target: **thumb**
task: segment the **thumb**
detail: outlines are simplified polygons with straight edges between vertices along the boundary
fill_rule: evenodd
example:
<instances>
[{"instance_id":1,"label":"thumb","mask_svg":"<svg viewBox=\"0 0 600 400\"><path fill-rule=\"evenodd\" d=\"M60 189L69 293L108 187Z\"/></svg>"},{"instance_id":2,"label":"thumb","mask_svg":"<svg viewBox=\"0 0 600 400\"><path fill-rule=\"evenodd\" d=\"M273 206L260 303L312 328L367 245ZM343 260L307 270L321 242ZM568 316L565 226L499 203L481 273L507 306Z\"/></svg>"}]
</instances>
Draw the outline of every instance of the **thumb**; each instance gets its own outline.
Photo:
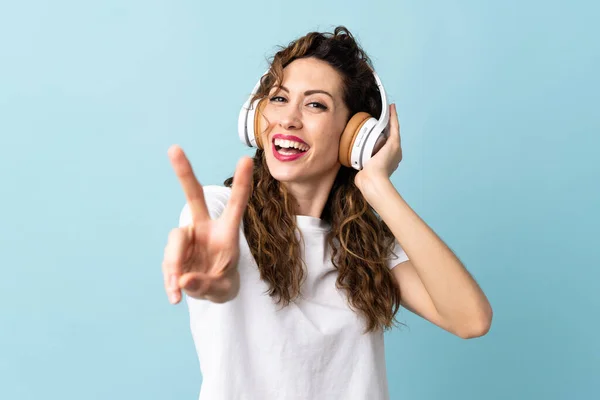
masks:
<instances>
[{"instance_id":1,"label":"thumb","mask_svg":"<svg viewBox=\"0 0 600 400\"><path fill-rule=\"evenodd\" d=\"M209 285L209 280L205 273L199 272L189 272L191 273L186 273L180 277L179 282L179 286L189 295L196 298L201 296L205 294L207 290Z\"/></svg>"}]
</instances>

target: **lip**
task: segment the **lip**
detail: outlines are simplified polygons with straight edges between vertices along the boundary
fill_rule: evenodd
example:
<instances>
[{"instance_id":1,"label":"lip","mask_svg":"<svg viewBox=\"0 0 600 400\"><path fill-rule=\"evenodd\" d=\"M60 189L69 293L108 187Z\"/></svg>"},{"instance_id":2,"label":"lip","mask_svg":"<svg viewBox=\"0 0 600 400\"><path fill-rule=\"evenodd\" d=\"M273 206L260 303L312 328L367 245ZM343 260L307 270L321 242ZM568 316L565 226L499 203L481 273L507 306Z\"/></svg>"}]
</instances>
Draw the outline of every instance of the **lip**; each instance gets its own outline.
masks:
<instances>
[{"instance_id":1,"label":"lip","mask_svg":"<svg viewBox=\"0 0 600 400\"><path fill-rule=\"evenodd\" d=\"M275 139L293 140L308 145L298 137L291 135L277 134L273 136L272 143L272 148L273 154L276 159L280 161L285 162L293 161L302 157L307 153L310 149L305 152L301 152L296 154L290 155L284 155L279 153L276 149L274 142Z\"/></svg>"},{"instance_id":2,"label":"lip","mask_svg":"<svg viewBox=\"0 0 600 400\"><path fill-rule=\"evenodd\" d=\"M293 135L275 134L272 138L272 150L275 158L280 161L284 162L293 161L300 158L306 154L310 150L310 146L308 144L298 137ZM307 145L309 148L309 150L295 154L291 155L283 155L278 152L274 143L275 139L280 139L294 141Z\"/></svg>"}]
</instances>

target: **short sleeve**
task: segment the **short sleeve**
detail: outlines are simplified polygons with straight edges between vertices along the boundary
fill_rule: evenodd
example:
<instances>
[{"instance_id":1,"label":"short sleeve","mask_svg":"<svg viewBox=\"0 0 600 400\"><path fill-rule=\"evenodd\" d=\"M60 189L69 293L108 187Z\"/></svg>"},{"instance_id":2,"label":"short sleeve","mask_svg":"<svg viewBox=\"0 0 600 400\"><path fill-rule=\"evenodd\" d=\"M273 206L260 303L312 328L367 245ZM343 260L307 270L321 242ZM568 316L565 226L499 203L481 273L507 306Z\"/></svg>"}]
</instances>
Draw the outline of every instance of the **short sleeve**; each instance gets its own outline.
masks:
<instances>
[{"instance_id":1,"label":"short sleeve","mask_svg":"<svg viewBox=\"0 0 600 400\"><path fill-rule=\"evenodd\" d=\"M212 219L216 219L221 215L227 204L231 191L229 187L213 185L208 185L203 187L205 201L208 209L209 215ZM191 211L188 203L186 203L180 213L179 222L179 227L190 225L192 221Z\"/></svg>"},{"instance_id":2,"label":"short sleeve","mask_svg":"<svg viewBox=\"0 0 600 400\"><path fill-rule=\"evenodd\" d=\"M388 260L388 269L392 269L399 264L410 259L402 248L397 240L394 240L394 246L391 254Z\"/></svg>"}]
</instances>

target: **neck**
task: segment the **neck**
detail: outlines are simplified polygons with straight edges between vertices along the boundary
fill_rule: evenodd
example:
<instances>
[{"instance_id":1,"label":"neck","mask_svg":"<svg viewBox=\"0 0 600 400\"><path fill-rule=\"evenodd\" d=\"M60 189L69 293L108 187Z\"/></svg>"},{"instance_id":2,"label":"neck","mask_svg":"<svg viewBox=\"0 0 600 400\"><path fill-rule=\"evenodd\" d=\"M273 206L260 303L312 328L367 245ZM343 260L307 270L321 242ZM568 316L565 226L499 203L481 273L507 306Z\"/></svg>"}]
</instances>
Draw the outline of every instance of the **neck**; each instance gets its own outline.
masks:
<instances>
[{"instance_id":1,"label":"neck","mask_svg":"<svg viewBox=\"0 0 600 400\"><path fill-rule=\"evenodd\" d=\"M295 214L315 217L320 218L330 193L337 174L337 168L334 174L330 174L315 181L305 182L282 182L289 194L292 195L296 202L296 207Z\"/></svg>"}]
</instances>

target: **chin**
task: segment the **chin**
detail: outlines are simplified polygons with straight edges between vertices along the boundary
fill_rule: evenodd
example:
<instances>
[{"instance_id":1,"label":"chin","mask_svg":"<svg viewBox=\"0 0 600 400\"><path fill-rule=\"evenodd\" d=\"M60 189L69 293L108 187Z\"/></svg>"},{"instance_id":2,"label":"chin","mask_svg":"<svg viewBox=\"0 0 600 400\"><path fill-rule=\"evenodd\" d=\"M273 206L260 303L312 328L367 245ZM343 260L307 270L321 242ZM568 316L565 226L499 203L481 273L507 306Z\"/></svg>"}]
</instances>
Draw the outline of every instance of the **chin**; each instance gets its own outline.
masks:
<instances>
[{"instance_id":1,"label":"chin","mask_svg":"<svg viewBox=\"0 0 600 400\"><path fill-rule=\"evenodd\" d=\"M306 179L306 174L302 173L302 169L297 167L290 167L283 165L275 165L279 162L276 160L272 160L271 162L267 161L267 164L269 168L269 172L274 179L280 182L297 182Z\"/></svg>"},{"instance_id":2,"label":"chin","mask_svg":"<svg viewBox=\"0 0 600 400\"><path fill-rule=\"evenodd\" d=\"M337 149L334 155L320 152L314 155L312 148L306 156L295 161L280 161L272 154L272 150L265 152L266 163L269 170L270 175L276 180L283 183L305 183L323 180L330 180L332 173L334 179L341 165L337 158Z\"/></svg>"},{"instance_id":3,"label":"chin","mask_svg":"<svg viewBox=\"0 0 600 400\"><path fill-rule=\"evenodd\" d=\"M267 160L267 167L268 165L270 175L276 180L282 183L316 183L320 181L327 181L331 179L335 179L341 165L337 162L334 162L327 166L322 165L316 170L305 164L289 165L282 164L282 163L275 159ZM313 167L317 167L315 164Z\"/></svg>"}]
</instances>

